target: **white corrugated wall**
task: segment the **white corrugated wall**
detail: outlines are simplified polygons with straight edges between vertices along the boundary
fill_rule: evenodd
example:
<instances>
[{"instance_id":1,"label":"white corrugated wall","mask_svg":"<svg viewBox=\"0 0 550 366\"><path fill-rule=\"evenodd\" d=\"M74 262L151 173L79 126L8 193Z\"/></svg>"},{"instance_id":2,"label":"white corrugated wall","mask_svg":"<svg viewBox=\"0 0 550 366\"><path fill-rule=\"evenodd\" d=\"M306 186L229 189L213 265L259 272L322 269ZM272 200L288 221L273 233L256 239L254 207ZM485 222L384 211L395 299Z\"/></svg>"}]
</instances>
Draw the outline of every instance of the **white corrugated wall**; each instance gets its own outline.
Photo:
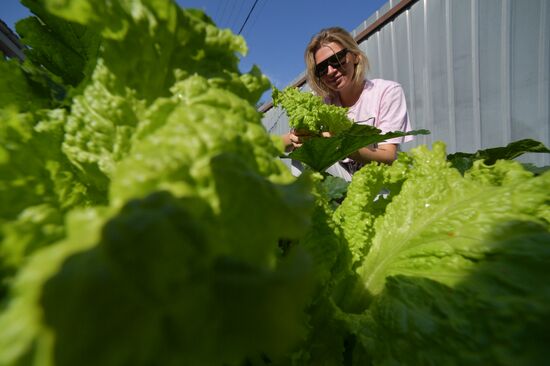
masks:
<instances>
[{"instance_id":1,"label":"white corrugated wall","mask_svg":"<svg viewBox=\"0 0 550 366\"><path fill-rule=\"evenodd\" d=\"M505 145L510 142L526 138L538 140L550 147L550 0L419 0L390 23L361 43L371 63L370 78L384 78L399 81L405 89L411 120L415 129L425 128L431 131L431 135L417 137L414 141L403 146L405 150L420 144L429 144L440 139L447 144L449 153L457 151L472 152L479 149ZM264 124L271 133L280 134L288 132L288 121L280 109L272 108L265 113ZM369 26L399 2L391 0L356 29L357 33ZM541 166L550 164L550 154L530 154L520 160Z\"/></svg>"}]
</instances>

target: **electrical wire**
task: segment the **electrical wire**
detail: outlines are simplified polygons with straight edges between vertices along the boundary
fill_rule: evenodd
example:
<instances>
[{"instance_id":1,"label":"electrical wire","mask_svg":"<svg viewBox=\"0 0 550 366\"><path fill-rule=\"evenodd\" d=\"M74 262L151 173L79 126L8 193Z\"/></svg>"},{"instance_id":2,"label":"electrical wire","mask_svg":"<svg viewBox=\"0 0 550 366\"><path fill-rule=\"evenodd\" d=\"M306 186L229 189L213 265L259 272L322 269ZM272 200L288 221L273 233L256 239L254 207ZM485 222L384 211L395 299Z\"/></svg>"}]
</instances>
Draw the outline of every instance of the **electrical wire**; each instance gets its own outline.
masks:
<instances>
[{"instance_id":1,"label":"electrical wire","mask_svg":"<svg viewBox=\"0 0 550 366\"><path fill-rule=\"evenodd\" d=\"M245 1L240 1L240 5L236 15L235 22L235 28L236 30L236 26L239 24L240 20L240 16L242 12Z\"/></svg>"},{"instance_id":2,"label":"electrical wire","mask_svg":"<svg viewBox=\"0 0 550 366\"><path fill-rule=\"evenodd\" d=\"M261 4L256 12L254 17L252 19L251 23L248 28L247 27L246 33L250 34L250 32L254 27L257 21L261 16L267 2L268 1L262 1Z\"/></svg>"},{"instance_id":3,"label":"electrical wire","mask_svg":"<svg viewBox=\"0 0 550 366\"><path fill-rule=\"evenodd\" d=\"M238 33L240 35L246 24L250 17L250 16L254 9L256 5L259 0L255 0L254 3L251 8Z\"/></svg>"}]
</instances>

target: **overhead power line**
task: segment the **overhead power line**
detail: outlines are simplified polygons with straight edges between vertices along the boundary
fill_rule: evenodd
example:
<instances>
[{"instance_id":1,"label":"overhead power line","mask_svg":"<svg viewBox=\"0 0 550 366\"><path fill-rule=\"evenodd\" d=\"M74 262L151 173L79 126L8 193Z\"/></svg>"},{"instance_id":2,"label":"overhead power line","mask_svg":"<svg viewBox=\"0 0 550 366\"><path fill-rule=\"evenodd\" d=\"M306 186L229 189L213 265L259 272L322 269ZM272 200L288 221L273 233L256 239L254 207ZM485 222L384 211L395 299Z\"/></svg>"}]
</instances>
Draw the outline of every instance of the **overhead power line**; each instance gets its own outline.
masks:
<instances>
[{"instance_id":1,"label":"overhead power line","mask_svg":"<svg viewBox=\"0 0 550 366\"><path fill-rule=\"evenodd\" d=\"M234 23L235 27L233 28L232 26L232 29L236 29L236 28L240 22L241 16L243 9L243 7L245 3L245 1L240 1L240 4L237 12L236 15Z\"/></svg>"},{"instance_id":2,"label":"overhead power line","mask_svg":"<svg viewBox=\"0 0 550 366\"><path fill-rule=\"evenodd\" d=\"M261 17L263 9L264 9L267 2L268 1L265 1L261 2L261 5L259 5L254 17L253 16L251 22L249 25L247 32L250 34L251 31L254 27L258 19Z\"/></svg>"},{"instance_id":3,"label":"overhead power line","mask_svg":"<svg viewBox=\"0 0 550 366\"><path fill-rule=\"evenodd\" d=\"M240 35L246 24L250 17L250 16L259 0L255 0L254 3L249 12L240 29L238 33Z\"/></svg>"}]
</instances>

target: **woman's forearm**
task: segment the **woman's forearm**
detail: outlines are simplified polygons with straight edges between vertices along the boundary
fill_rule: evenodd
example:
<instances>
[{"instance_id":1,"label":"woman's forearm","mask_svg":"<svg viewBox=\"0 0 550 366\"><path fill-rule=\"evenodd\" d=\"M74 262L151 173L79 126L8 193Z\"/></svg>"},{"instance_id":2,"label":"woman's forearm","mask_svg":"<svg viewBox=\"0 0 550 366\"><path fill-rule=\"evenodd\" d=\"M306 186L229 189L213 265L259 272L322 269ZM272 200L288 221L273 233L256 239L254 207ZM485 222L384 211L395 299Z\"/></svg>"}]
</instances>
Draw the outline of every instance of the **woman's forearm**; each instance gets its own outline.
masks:
<instances>
[{"instance_id":1,"label":"woman's forearm","mask_svg":"<svg viewBox=\"0 0 550 366\"><path fill-rule=\"evenodd\" d=\"M374 161L383 163L390 164L397 158L397 144L385 144L379 146L375 148L371 147L365 147L360 149L354 153L349 156L353 160L360 162L364 164Z\"/></svg>"}]
</instances>

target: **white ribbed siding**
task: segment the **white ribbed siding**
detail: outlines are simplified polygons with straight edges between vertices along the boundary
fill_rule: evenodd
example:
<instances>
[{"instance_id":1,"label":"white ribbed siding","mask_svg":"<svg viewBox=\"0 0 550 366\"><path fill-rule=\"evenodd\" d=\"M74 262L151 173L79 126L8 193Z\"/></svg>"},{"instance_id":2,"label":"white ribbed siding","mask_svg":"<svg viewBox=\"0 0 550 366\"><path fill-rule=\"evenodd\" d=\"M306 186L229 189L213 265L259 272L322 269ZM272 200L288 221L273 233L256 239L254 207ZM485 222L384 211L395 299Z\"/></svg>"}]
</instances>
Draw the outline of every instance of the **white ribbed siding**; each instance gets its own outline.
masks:
<instances>
[{"instance_id":1,"label":"white ribbed siding","mask_svg":"<svg viewBox=\"0 0 550 366\"><path fill-rule=\"evenodd\" d=\"M368 77L392 79L400 82L404 88L411 120L415 129L425 128L431 130L431 135L419 137L404 146L405 150L420 144L430 144L438 140L446 142L449 153L458 151L471 152L479 149L505 145L510 142L526 138L538 140L550 147L550 0L419 0L391 22L365 40L360 45L370 59L371 67ZM265 113L264 124L273 133L281 134L288 131L288 121L279 109L272 108ZM398 2L391 0L357 28L355 34L366 28ZM529 154L520 160L538 165L550 165L550 154Z\"/></svg>"}]
</instances>

